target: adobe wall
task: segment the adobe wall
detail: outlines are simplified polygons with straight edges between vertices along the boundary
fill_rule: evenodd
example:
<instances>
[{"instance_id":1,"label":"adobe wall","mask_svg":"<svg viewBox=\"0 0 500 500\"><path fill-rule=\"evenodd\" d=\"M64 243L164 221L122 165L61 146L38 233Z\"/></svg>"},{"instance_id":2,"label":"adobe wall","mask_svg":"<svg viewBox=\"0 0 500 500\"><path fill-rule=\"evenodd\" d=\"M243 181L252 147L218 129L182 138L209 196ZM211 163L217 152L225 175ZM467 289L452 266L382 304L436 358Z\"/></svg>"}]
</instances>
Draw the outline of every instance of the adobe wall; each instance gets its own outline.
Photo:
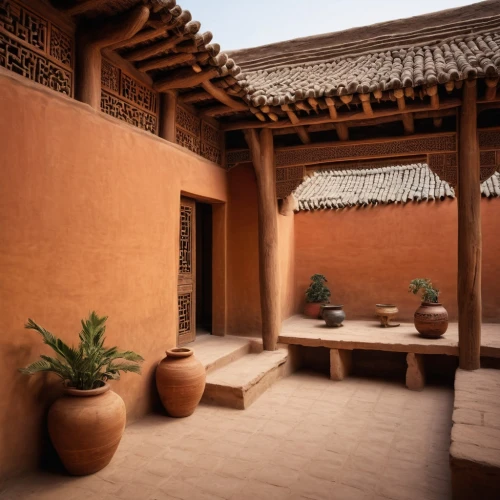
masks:
<instances>
[{"instance_id":1,"label":"adobe wall","mask_svg":"<svg viewBox=\"0 0 500 500\"><path fill-rule=\"evenodd\" d=\"M239 165L228 172L228 277L228 332L232 334L246 334L250 333L261 334L261 321L259 279L257 189L255 176L252 165ZM278 213L278 240L280 260L279 264L281 315L284 320L295 313L295 250L294 245L295 233L293 216L283 216Z\"/></svg>"},{"instance_id":2,"label":"adobe wall","mask_svg":"<svg viewBox=\"0 0 500 500\"><path fill-rule=\"evenodd\" d=\"M315 273L326 274L332 293L332 302L344 304L347 318L372 319L375 303L396 303L400 311L400 320L411 320L419 302L417 298L407 292L409 281L417 277L429 277L441 291L441 299L453 321L457 320L457 202L452 200L436 202L349 209L340 211L326 210L311 212L304 211L295 214L295 244L296 280L295 297L296 311L300 313L304 304L304 292L308 285L310 276ZM498 262L500 251L500 199L482 199L483 265L482 292L484 321L500 322L500 268Z\"/></svg>"},{"instance_id":3,"label":"adobe wall","mask_svg":"<svg viewBox=\"0 0 500 500\"><path fill-rule=\"evenodd\" d=\"M2 237L0 252L0 295L1 313L0 378L5 382L0 385L0 479L33 467L41 456L46 409L59 392L59 380L53 376L26 377L16 370L36 360L41 352L49 353L35 332L22 328L28 316L70 343L76 342L80 319L94 309L101 315L108 315L107 344L139 352L145 359L142 376L127 374L112 387L126 402L129 422L145 414L155 402L154 369L166 350L176 344L179 203L181 192L224 202L227 197L227 174L223 169L177 146L94 111L87 106L4 72L0 72L0 135L1 139L0 226Z\"/></svg>"}]
</instances>

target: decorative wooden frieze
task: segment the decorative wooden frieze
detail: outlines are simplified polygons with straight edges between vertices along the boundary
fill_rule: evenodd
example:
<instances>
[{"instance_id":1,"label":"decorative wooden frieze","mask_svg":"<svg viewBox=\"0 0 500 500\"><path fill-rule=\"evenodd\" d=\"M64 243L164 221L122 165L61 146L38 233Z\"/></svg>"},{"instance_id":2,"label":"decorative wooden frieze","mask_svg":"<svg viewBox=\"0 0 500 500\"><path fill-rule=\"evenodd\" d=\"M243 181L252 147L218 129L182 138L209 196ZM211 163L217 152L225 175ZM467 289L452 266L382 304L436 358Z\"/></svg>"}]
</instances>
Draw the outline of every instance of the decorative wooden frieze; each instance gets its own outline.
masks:
<instances>
[{"instance_id":1,"label":"decorative wooden frieze","mask_svg":"<svg viewBox=\"0 0 500 500\"><path fill-rule=\"evenodd\" d=\"M302 146L276 149L276 167L325 163L336 161L345 161L353 159L365 159L387 157L393 157L422 154L436 152L456 152L457 143L455 132L445 134L436 134L410 138L382 139L366 141L358 141L344 142L340 144L331 143L319 145Z\"/></svg>"},{"instance_id":2,"label":"decorative wooden frieze","mask_svg":"<svg viewBox=\"0 0 500 500\"><path fill-rule=\"evenodd\" d=\"M249 149L240 149L236 150L226 150L226 168L229 170L237 165L241 163L251 162L251 157Z\"/></svg>"},{"instance_id":3,"label":"decorative wooden frieze","mask_svg":"<svg viewBox=\"0 0 500 500\"><path fill-rule=\"evenodd\" d=\"M137 80L107 60L103 58L102 62L101 79L102 90L101 95L101 111L114 117L154 134L158 134L158 108L159 94L143 83Z\"/></svg>"},{"instance_id":4,"label":"decorative wooden frieze","mask_svg":"<svg viewBox=\"0 0 500 500\"><path fill-rule=\"evenodd\" d=\"M276 193L277 199L285 199L303 182L305 174L305 166L294 166L292 167L281 167L276 169Z\"/></svg>"},{"instance_id":5,"label":"decorative wooden frieze","mask_svg":"<svg viewBox=\"0 0 500 500\"><path fill-rule=\"evenodd\" d=\"M458 183L458 157L457 153L446 153L442 154L428 154L427 163L429 167L440 179L445 181L454 188L456 188Z\"/></svg>"},{"instance_id":6,"label":"decorative wooden frieze","mask_svg":"<svg viewBox=\"0 0 500 500\"><path fill-rule=\"evenodd\" d=\"M219 129L210 123L199 118L198 116L182 106L178 105L176 111L176 143L195 153L200 155L209 160L220 165L222 158L221 148L222 134Z\"/></svg>"},{"instance_id":7,"label":"decorative wooden frieze","mask_svg":"<svg viewBox=\"0 0 500 500\"><path fill-rule=\"evenodd\" d=\"M51 22L16 0L0 0L0 66L61 93L72 96L74 91L74 42L73 38Z\"/></svg>"}]
</instances>

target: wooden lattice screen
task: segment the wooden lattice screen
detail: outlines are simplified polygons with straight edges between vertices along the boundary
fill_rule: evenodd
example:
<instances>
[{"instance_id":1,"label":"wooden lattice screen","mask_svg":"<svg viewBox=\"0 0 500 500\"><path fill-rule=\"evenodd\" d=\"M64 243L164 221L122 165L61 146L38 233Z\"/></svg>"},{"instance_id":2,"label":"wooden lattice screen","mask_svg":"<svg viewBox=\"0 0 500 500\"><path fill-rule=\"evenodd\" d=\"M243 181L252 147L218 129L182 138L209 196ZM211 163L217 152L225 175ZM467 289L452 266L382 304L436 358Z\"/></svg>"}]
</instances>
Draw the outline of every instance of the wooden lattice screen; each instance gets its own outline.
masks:
<instances>
[{"instance_id":1,"label":"wooden lattice screen","mask_svg":"<svg viewBox=\"0 0 500 500\"><path fill-rule=\"evenodd\" d=\"M62 29L17 0L0 0L0 66L52 89L72 97L74 93L74 40L72 36L66 33Z\"/></svg>"},{"instance_id":2,"label":"wooden lattice screen","mask_svg":"<svg viewBox=\"0 0 500 500\"><path fill-rule=\"evenodd\" d=\"M101 83L102 87L101 96L101 110L109 115L122 120L137 127L157 135L158 131L159 94L150 87L136 79L119 68L109 61L103 58L102 62Z\"/></svg>"}]
</instances>

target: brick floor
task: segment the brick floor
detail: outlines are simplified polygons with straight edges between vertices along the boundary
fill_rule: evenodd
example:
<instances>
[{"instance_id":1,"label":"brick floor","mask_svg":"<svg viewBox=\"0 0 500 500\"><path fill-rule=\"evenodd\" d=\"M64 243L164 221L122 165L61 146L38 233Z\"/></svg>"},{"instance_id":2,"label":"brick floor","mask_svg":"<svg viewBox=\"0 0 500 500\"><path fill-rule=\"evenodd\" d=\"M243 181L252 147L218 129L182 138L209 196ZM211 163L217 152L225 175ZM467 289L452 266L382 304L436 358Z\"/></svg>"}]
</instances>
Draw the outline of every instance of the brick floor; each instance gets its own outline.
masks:
<instances>
[{"instance_id":1,"label":"brick floor","mask_svg":"<svg viewBox=\"0 0 500 500\"><path fill-rule=\"evenodd\" d=\"M128 427L115 457L109 466L93 476L77 478L40 472L9 483L0 495L1 499L76 500L92 498L101 500L285 500L314 499L359 500L443 500L451 498L450 475L448 460L453 393L449 388L428 387L422 392L412 392L400 385L387 381L352 378L339 382L333 382L319 375L300 372L278 382L248 409L243 411L201 405L192 417L174 420L161 415L151 415Z\"/></svg>"}]
</instances>

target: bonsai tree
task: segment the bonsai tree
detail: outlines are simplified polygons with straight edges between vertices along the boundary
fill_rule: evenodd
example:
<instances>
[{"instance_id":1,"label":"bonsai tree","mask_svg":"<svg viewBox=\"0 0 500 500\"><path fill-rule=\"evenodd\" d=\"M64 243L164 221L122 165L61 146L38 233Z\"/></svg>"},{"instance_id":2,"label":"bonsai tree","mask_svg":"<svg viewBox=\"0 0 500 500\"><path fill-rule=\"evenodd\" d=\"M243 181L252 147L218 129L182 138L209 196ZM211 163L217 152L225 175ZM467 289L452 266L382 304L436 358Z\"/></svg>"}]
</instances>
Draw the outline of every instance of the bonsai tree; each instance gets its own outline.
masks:
<instances>
[{"instance_id":1,"label":"bonsai tree","mask_svg":"<svg viewBox=\"0 0 500 500\"><path fill-rule=\"evenodd\" d=\"M306 301L310 303L320 303L329 302L329 298L331 295L329 288L324 284L328 281L325 276L320 274L314 274L311 278L311 283L305 293L306 297Z\"/></svg>"},{"instance_id":2,"label":"bonsai tree","mask_svg":"<svg viewBox=\"0 0 500 500\"><path fill-rule=\"evenodd\" d=\"M422 291L422 302L434 303L438 303L439 290L433 287L432 282L428 279L418 278L411 281L409 287L409 292L410 292L416 295L420 291Z\"/></svg>"},{"instance_id":3,"label":"bonsai tree","mask_svg":"<svg viewBox=\"0 0 500 500\"><path fill-rule=\"evenodd\" d=\"M81 320L82 329L79 335L80 342L77 348L71 347L36 323L30 318L24 327L37 331L42 337L44 343L52 348L57 357L41 355L41 359L20 370L24 374L31 375L41 372L52 372L64 380L67 386L81 390L90 390L100 387L108 380L118 380L121 372L140 373L140 363L144 360L141 356L131 351L119 351L117 347L104 347L106 323L107 317L100 317L93 311L86 320Z\"/></svg>"}]
</instances>

